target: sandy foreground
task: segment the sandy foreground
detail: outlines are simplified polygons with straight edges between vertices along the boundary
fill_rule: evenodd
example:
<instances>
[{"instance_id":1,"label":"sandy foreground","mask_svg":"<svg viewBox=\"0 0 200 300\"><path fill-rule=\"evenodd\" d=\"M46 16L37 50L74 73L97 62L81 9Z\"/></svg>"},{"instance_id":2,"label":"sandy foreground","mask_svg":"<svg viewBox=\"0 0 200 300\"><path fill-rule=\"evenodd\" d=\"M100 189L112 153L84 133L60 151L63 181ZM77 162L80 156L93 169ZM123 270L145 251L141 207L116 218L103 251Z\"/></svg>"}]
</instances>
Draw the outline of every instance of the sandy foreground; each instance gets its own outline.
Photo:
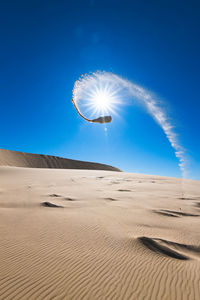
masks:
<instances>
[{"instance_id":1,"label":"sandy foreground","mask_svg":"<svg viewBox=\"0 0 200 300\"><path fill-rule=\"evenodd\" d=\"M128 300L133 299L200 299L200 182L164 177L105 171L77 170L35 169L12 167L0 167L0 299L89 299L93 300L98 299Z\"/></svg>"}]
</instances>

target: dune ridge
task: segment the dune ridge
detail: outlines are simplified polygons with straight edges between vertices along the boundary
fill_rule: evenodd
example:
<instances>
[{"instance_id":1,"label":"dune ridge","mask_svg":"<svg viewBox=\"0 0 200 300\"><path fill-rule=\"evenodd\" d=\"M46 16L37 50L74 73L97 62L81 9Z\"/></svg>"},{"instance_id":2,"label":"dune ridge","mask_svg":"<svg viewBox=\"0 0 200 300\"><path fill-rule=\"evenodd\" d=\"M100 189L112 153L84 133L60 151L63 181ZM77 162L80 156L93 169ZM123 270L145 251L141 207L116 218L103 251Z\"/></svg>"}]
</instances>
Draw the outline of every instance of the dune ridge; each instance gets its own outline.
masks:
<instances>
[{"instance_id":1,"label":"dune ridge","mask_svg":"<svg viewBox=\"0 0 200 300\"><path fill-rule=\"evenodd\" d=\"M89 162L70 159L55 156L38 154L34 154L10 150L0 149L0 166L11 166L20 167L39 168L43 168L66 169L76 169L97 170L120 171L121 170L112 166L104 164L93 162Z\"/></svg>"}]
</instances>

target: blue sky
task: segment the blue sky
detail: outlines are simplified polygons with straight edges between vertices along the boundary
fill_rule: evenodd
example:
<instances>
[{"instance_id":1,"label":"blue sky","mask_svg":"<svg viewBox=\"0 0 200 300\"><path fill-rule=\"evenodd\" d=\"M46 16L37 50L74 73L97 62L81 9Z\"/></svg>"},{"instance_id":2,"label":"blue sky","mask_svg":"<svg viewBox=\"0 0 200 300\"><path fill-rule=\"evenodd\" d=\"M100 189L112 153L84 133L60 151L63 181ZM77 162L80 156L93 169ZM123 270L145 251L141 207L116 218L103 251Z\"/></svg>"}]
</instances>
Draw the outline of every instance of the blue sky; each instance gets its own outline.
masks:
<instances>
[{"instance_id":1,"label":"blue sky","mask_svg":"<svg viewBox=\"0 0 200 300\"><path fill-rule=\"evenodd\" d=\"M107 163L118 167L125 171L173 176L181 176L174 152L162 130L148 114L138 105L121 106L121 118L115 118L105 134L104 126L86 123L77 114L71 103L72 90L74 82L81 74L101 70L112 72L130 80L155 93L165 104L167 113L175 127L180 142L186 150L188 158L188 178L200 179L200 133L199 116L200 102L199 95L200 61L199 57L200 49L200 4L196 1L117 1L90 0L74 1L19 1L4 0L0 5L0 39L0 92L1 114L0 148L36 153L57 155L69 158Z\"/></svg>"}]
</instances>

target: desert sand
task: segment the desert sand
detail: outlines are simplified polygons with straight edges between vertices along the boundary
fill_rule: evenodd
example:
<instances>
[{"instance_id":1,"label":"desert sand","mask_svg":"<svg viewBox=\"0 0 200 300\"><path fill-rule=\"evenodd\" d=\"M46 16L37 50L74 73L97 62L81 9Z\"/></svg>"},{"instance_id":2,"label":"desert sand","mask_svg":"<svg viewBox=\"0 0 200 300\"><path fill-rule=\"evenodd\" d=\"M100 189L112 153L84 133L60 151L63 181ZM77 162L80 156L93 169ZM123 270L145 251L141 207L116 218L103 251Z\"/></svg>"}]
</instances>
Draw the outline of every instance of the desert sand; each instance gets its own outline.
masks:
<instances>
[{"instance_id":1,"label":"desert sand","mask_svg":"<svg viewBox=\"0 0 200 300\"><path fill-rule=\"evenodd\" d=\"M0 299L62 299L79 300L89 299L93 300L100 299L126 300L135 299L200 299L200 182L166 177L97 170L85 170L28 168L5 166L0 166ZM1 163L6 164L4 158Z\"/></svg>"},{"instance_id":2,"label":"desert sand","mask_svg":"<svg viewBox=\"0 0 200 300\"><path fill-rule=\"evenodd\" d=\"M43 168L66 169L82 169L97 170L101 170L120 171L120 169L107 165L98 163L75 160L69 159L64 158L55 156L38 154L27 153L2 149L0 149L0 166L11 166L20 167L39 168Z\"/></svg>"}]
</instances>

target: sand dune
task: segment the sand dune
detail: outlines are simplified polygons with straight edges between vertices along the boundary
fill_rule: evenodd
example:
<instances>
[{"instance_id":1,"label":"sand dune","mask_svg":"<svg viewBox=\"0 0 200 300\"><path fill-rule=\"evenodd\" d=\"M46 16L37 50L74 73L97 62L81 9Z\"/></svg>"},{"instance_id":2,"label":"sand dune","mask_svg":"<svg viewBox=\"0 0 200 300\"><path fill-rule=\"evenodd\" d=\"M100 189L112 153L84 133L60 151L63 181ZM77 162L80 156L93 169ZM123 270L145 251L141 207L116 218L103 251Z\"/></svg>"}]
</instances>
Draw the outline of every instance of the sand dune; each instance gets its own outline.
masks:
<instances>
[{"instance_id":1,"label":"sand dune","mask_svg":"<svg viewBox=\"0 0 200 300\"><path fill-rule=\"evenodd\" d=\"M97 163L81 161L63 158L55 156L45 155L34 154L15 151L0 149L0 166L14 166L19 167L40 168L44 168L67 169L78 169L99 170L120 171L119 169L108 165Z\"/></svg>"},{"instance_id":2,"label":"sand dune","mask_svg":"<svg viewBox=\"0 0 200 300\"><path fill-rule=\"evenodd\" d=\"M104 171L84 170L65 170L4 167L0 167L0 234L1 238L0 249L0 299L15 300L39 299L102 300L160 299L169 300L200 299L200 182L163 177Z\"/></svg>"}]
</instances>

